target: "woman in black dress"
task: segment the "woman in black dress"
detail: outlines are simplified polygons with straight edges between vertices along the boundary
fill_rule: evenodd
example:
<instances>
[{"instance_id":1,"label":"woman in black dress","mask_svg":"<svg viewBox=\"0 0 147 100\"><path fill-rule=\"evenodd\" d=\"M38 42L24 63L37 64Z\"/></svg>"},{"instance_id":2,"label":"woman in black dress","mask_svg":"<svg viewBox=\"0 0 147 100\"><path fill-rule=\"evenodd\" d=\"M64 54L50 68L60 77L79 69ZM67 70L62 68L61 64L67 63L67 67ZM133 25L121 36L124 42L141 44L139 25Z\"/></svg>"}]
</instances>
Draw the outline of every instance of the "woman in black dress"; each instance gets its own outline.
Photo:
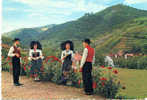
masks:
<instances>
[{"instance_id":1,"label":"woman in black dress","mask_svg":"<svg viewBox=\"0 0 147 100\"><path fill-rule=\"evenodd\" d=\"M73 52L74 48L72 41L68 41L70 40L63 42L61 45L62 52L61 56L62 64L62 72L61 81L58 83L66 85L67 79L68 81L69 72L72 67L72 62L74 54Z\"/></svg>"},{"instance_id":2,"label":"woman in black dress","mask_svg":"<svg viewBox=\"0 0 147 100\"><path fill-rule=\"evenodd\" d=\"M33 80L38 81L39 81L40 68L42 67L42 58L43 60L42 49L41 44L37 41L32 41L30 45L29 58L30 62L31 60L31 66L32 64L30 72L34 77L35 79Z\"/></svg>"}]
</instances>

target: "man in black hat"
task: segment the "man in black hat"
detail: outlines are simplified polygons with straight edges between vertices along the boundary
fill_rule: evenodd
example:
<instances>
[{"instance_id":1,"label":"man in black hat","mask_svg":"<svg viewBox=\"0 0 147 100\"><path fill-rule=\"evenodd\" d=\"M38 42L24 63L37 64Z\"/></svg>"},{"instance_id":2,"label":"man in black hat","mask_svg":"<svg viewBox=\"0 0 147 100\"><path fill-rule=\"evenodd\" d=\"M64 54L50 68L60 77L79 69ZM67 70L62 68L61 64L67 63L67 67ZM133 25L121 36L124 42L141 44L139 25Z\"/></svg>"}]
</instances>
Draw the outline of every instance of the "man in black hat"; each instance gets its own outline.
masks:
<instances>
[{"instance_id":1,"label":"man in black hat","mask_svg":"<svg viewBox=\"0 0 147 100\"><path fill-rule=\"evenodd\" d=\"M92 79L92 74L91 76L92 69L92 65L95 61L95 52L94 47L93 49L90 45L90 39L85 39L83 42L84 50L81 62L80 69L82 73L83 80L84 90L86 95L92 95L93 93L93 89L92 84L93 86Z\"/></svg>"},{"instance_id":2,"label":"man in black hat","mask_svg":"<svg viewBox=\"0 0 147 100\"><path fill-rule=\"evenodd\" d=\"M20 47L17 46L20 44L20 39L18 38L16 38L12 41L14 42L12 47L10 49L8 55L10 57L12 57L12 61L13 71L13 81L15 86L19 86L24 84L20 84L19 82L20 68L21 70L20 63L21 54L20 51Z\"/></svg>"}]
</instances>

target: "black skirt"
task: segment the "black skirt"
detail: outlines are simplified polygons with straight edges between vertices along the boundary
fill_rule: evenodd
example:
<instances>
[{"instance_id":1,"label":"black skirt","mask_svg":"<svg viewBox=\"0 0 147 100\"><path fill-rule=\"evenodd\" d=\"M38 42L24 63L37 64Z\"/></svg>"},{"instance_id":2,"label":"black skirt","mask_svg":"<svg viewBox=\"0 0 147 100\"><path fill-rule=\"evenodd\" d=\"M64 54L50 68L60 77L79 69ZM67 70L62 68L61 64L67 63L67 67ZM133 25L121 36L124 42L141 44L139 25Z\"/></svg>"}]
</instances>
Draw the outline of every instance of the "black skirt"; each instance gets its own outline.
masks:
<instances>
[{"instance_id":1,"label":"black skirt","mask_svg":"<svg viewBox=\"0 0 147 100\"><path fill-rule=\"evenodd\" d=\"M70 71L72 64L71 55L68 55L64 60L62 67L62 71Z\"/></svg>"},{"instance_id":2,"label":"black skirt","mask_svg":"<svg viewBox=\"0 0 147 100\"><path fill-rule=\"evenodd\" d=\"M40 69L42 66L42 59L37 59L39 60L32 60L31 63L32 66L30 72L32 74L39 74L40 73Z\"/></svg>"}]
</instances>

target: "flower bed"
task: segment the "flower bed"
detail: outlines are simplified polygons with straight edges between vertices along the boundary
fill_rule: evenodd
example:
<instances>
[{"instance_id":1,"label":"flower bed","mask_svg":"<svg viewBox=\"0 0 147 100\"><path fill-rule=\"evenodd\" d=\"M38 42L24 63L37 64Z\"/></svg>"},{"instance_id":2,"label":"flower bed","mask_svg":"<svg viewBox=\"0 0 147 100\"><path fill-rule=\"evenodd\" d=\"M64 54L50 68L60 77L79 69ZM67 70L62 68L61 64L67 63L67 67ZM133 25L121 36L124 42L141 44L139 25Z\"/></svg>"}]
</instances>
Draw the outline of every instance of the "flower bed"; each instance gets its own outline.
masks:
<instances>
[{"instance_id":1,"label":"flower bed","mask_svg":"<svg viewBox=\"0 0 147 100\"><path fill-rule=\"evenodd\" d=\"M117 98L117 94L122 87L117 76L119 72L115 69L111 67L99 66L101 67L93 67L92 76L93 74L93 85L94 93L99 95L99 94L107 98ZM43 81L50 81L55 83L58 84L60 79L61 73L61 60L54 56L48 56L43 62L43 66L41 67L40 78ZM69 77L69 81L71 82L70 86L75 86L73 87L81 88L83 87L82 76L81 71L80 73L79 69L72 69L70 72ZM23 57L22 60L21 64L22 66L22 72L21 70L22 75L26 75L27 77L31 77L33 76L29 73L30 71L31 65L29 61L28 62L27 57ZM9 63L11 63L10 58L3 58L2 61L3 67L2 65L2 70L7 71L12 71L12 64Z\"/></svg>"}]
</instances>

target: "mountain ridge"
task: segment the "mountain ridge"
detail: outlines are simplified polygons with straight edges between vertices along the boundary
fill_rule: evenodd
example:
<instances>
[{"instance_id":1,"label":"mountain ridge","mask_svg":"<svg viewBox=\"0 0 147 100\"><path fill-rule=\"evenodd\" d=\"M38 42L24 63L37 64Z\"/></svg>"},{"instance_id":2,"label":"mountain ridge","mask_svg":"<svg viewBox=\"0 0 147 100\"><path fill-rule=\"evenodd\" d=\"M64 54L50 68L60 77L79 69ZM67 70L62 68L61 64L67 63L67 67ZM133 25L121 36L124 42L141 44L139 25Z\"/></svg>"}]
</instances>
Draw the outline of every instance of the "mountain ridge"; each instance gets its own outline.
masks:
<instances>
[{"instance_id":1,"label":"mountain ridge","mask_svg":"<svg viewBox=\"0 0 147 100\"><path fill-rule=\"evenodd\" d=\"M131 26L132 28L131 24L132 20L134 23L132 25L136 25L136 28L140 26L140 25L144 25L145 26L147 14L147 11L143 10L141 10L124 5L120 4L119 4L107 8L99 12L95 13L87 13L83 16L74 21L70 21L62 24L57 25L53 25L52 27L39 32L35 29L25 29L20 31L22 32L10 32L9 34L13 36L14 37L18 37L22 40L24 44L28 45L32 40L39 40L45 47L48 46L56 46L60 44L55 41L61 41L70 39L79 41L85 38L91 38L92 40L96 40L97 37L100 37L111 34L111 36L115 36L114 40L118 42L120 41L116 39L117 34L119 39L120 38L122 37L118 36L128 32L129 32L128 29L130 30ZM142 31L141 29L140 32L144 31L145 30L144 27ZM139 21L138 22L134 22L135 19ZM118 34L117 31L122 33L118 35ZM107 44L104 40L103 43L103 44ZM139 18L141 19L138 20L138 18ZM77 45L79 45L78 42ZM147 33L143 34L144 35ZM113 37L108 37L111 38Z\"/></svg>"}]
</instances>

